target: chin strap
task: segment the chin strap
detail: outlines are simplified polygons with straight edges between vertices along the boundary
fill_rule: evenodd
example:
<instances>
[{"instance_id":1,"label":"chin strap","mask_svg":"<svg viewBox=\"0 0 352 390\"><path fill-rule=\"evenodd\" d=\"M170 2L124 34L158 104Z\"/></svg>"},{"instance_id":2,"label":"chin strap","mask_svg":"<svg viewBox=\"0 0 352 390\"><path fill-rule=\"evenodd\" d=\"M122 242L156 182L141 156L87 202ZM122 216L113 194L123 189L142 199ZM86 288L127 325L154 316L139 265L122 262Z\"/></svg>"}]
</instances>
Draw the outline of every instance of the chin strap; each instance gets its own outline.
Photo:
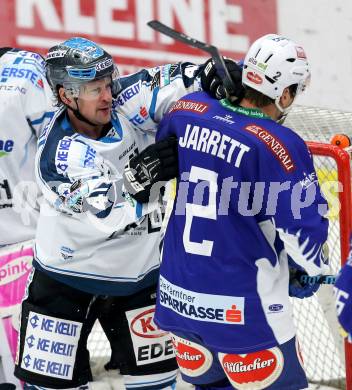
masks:
<instances>
[{"instance_id":1,"label":"chin strap","mask_svg":"<svg viewBox=\"0 0 352 390\"><path fill-rule=\"evenodd\" d=\"M280 105L280 97L277 97L275 100L275 104L276 108L280 111L281 115L280 116L276 121L277 123L282 124L283 124L288 114L292 108L295 98L294 98L292 102L288 107L284 108Z\"/></svg>"},{"instance_id":2,"label":"chin strap","mask_svg":"<svg viewBox=\"0 0 352 390\"><path fill-rule=\"evenodd\" d=\"M79 108L78 102L78 98L74 98L74 100L76 104L77 108L75 109L74 109L66 104L65 104L68 109L71 110L78 120L82 121L92 126L97 126L97 124L93 123L90 121L80 113Z\"/></svg>"}]
</instances>

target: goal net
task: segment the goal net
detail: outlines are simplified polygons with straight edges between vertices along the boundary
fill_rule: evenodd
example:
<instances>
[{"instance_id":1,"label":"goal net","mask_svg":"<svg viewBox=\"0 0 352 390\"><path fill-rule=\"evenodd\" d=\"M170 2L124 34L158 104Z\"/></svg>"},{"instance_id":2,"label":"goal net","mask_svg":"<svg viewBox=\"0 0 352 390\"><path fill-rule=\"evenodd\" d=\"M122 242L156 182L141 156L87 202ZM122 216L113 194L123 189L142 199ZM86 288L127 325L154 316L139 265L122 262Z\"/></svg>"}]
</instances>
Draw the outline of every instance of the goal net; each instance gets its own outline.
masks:
<instances>
[{"instance_id":1,"label":"goal net","mask_svg":"<svg viewBox=\"0 0 352 390\"><path fill-rule=\"evenodd\" d=\"M334 306L331 285L323 285L314 297L306 299L293 299L294 317L301 346L306 370L310 382L323 384L340 389L346 389L346 373L344 347L344 341L339 335ZM343 164L339 159L339 153L335 154L337 147L328 147L318 144L310 145L310 146L319 180L324 186L330 207L329 216L330 223L328 240L330 252L331 273L336 274L341 267L341 258L346 257L348 252L350 221L349 215L351 211L350 197L349 160ZM310 107L297 106L292 109L286 120L285 125L295 130L306 141L311 141L328 144L331 136L337 133L343 133L352 136L352 113L327 110ZM96 323L88 340L91 357L93 361L93 371L103 370L103 364L108 361L110 354L110 348L106 338L98 323ZM341 181L341 177L347 182L343 183L343 192L338 186L337 180ZM336 202L340 194L344 193L345 197ZM341 230L341 226L345 226L345 230ZM341 224L341 217L345 219ZM348 157L346 152L344 158Z\"/></svg>"},{"instance_id":2,"label":"goal net","mask_svg":"<svg viewBox=\"0 0 352 390\"><path fill-rule=\"evenodd\" d=\"M298 337L301 343L306 372L310 382L324 384L341 389L351 389L352 384L348 378L348 387L346 387L346 370L344 341L339 334L335 311L332 285L323 285L315 296L303 300L293 299L294 311L294 318L297 328ZM330 266L332 274L336 274L341 267L341 259L345 259L349 251L349 236L351 227L350 216L351 211L350 168L349 156L332 146L313 144L309 144L320 183L329 203L329 232L328 241L330 252ZM333 134L342 133L352 136L352 113L298 106L294 108L284 124L298 132L304 140L328 144Z\"/></svg>"}]
</instances>

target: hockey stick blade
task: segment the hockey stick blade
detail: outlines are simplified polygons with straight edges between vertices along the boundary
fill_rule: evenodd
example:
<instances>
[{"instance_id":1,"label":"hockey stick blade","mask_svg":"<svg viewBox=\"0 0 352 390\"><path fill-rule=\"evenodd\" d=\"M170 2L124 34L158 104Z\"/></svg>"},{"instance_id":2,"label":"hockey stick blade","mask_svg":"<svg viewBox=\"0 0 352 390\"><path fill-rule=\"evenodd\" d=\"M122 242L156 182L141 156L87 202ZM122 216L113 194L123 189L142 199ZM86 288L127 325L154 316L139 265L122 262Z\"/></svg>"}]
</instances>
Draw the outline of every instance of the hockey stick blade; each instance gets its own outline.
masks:
<instances>
[{"instance_id":1,"label":"hockey stick blade","mask_svg":"<svg viewBox=\"0 0 352 390\"><path fill-rule=\"evenodd\" d=\"M214 53L214 49L217 50L214 46L205 43L192 38L181 32L175 30L169 27L161 22L156 20L148 21L147 25L159 32L181 42L196 48L203 50L212 55Z\"/></svg>"},{"instance_id":2,"label":"hockey stick blade","mask_svg":"<svg viewBox=\"0 0 352 390\"><path fill-rule=\"evenodd\" d=\"M315 276L301 275L299 279L300 283L305 284L311 284L309 285L316 284L328 284L330 285L335 283L336 279L336 275L325 275Z\"/></svg>"},{"instance_id":3,"label":"hockey stick blade","mask_svg":"<svg viewBox=\"0 0 352 390\"><path fill-rule=\"evenodd\" d=\"M190 37L183 33L175 30L160 22L161 21L153 20L146 23L153 29L163 34L188 45L206 52L211 56L214 62L217 71L223 82L224 87L228 95L232 96L236 96L235 88L222 56L220 55L219 50L215 46L202 42Z\"/></svg>"}]
</instances>

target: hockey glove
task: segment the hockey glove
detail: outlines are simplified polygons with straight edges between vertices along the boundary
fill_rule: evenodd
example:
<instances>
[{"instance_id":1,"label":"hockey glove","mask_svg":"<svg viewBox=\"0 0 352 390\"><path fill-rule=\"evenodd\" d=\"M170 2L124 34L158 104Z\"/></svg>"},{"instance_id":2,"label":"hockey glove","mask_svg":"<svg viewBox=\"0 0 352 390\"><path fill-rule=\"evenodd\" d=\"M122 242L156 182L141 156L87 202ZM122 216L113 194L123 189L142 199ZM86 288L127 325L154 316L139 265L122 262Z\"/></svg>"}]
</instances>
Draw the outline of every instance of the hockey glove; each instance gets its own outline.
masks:
<instances>
[{"instance_id":1,"label":"hockey glove","mask_svg":"<svg viewBox=\"0 0 352 390\"><path fill-rule=\"evenodd\" d=\"M107 180L104 178L96 178L94 179L90 179L85 181L80 179L76 181L70 186L69 190L60 196L60 198L64 203L65 206L72 211L76 213L81 213L89 211L98 217L106 216L111 210L115 199L114 190L111 181Z\"/></svg>"},{"instance_id":2,"label":"hockey glove","mask_svg":"<svg viewBox=\"0 0 352 390\"><path fill-rule=\"evenodd\" d=\"M158 198L162 186L169 180L178 176L178 155L177 150L178 140L174 137L169 137L165 139L149 146L139 154L131 158L125 168L123 176L125 188L137 202L142 203L152 202ZM153 187L157 183L159 184Z\"/></svg>"},{"instance_id":3,"label":"hockey glove","mask_svg":"<svg viewBox=\"0 0 352 390\"><path fill-rule=\"evenodd\" d=\"M303 271L292 268L290 268L290 273L289 292L289 296L301 299L305 298L310 297L319 289L320 285L319 283L315 283L310 281L305 283L304 276L307 276L307 273Z\"/></svg>"},{"instance_id":4,"label":"hockey glove","mask_svg":"<svg viewBox=\"0 0 352 390\"><path fill-rule=\"evenodd\" d=\"M204 65L204 69L201 75L201 83L203 90L207 92L212 96L219 100L221 99L228 98L233 102L239 101L243 98L244 94L244 88L242 84L242 68L236 62L229 59L224 59L225 64L233 82L235 91L235 96L228 97L225 90L223 85L223 81L217 73L216 67L213 60L209 59Z\"/></svg>"}]
</instances>

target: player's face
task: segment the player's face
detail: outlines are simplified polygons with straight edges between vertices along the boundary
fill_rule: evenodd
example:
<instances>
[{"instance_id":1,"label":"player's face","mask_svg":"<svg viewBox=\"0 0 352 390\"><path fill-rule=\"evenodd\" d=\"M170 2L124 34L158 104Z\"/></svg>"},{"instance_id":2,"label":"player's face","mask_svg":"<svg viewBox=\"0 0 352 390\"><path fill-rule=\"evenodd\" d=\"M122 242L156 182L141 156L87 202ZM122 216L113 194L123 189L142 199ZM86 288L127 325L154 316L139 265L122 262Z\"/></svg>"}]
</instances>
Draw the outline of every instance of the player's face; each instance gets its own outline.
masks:
<instances>
[{"instance_id":1,"label":"player's face","mask_svg":"<svg viewBox=\"0 0 352 390\"><path fill-rule=\"evenodd\" d=\"M86 83L81 87L80 92L78 99L78 104L80 113L86 118L93 123L97 125L104 125L108 123L111 119L112 96L111 89L111 77L105 77L107 78Z\"/></svg>"}]
</instances>

